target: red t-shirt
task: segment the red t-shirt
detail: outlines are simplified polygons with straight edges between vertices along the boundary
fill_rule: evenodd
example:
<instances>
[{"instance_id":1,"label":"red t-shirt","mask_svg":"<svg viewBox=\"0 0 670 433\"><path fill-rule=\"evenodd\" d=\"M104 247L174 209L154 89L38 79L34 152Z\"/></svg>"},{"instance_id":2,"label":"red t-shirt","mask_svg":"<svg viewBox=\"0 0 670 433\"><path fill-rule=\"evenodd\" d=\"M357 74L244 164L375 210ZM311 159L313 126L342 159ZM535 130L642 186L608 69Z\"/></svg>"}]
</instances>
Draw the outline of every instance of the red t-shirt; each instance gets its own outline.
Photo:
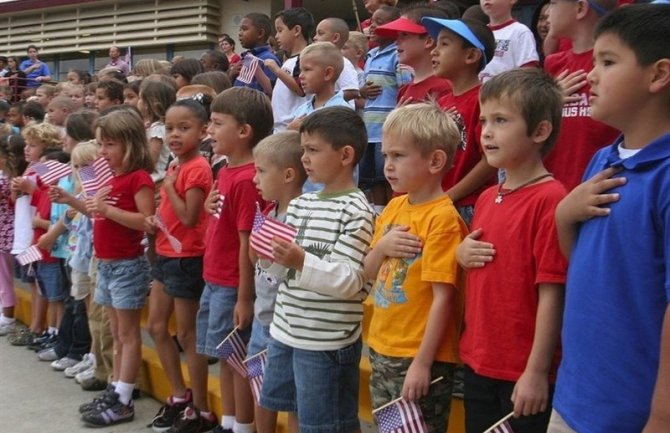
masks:
<instances>
[{"instance_id":1,"label":"red t-shirt","mask_svg":"<svg viewBox=\"0 0 670 433\"><path fill-rule=\"evenodd\" d=\"M219 172L216 184L221 197L222 208L219 217L209 216L206 234L206 248L204 256L204 269L203 276L206 281L222 286L238 288L239 284L239 250L240 246L239 231L251 231L256 210L257 203L265 207L253 181L255 170L253 162L241 166L232 168L224 167Z\"/></svg>"},{"instance_id":2,"label":"red t-shirt","mask_svg":"<svg viewBox=\"0 0 670 433\"><path fill-rule=\"evenodd\" d=\"M591 118L591 108L588 100L590 89L588 85L579 90L580 100L573 103L566 103L563 107L562 121L558 138L553 149L545 159L545 167L570 190L581 183L585 169L596 151L612 142L619 135L619 131ZM553 54L547 57L544 64L545 69L551 76L556 76L566 70L573 72L581 69L587 72L592 69L592 50L577 55L570 50Z\"/></svg>"},{"instance_id":3,"label":"red t-shirt","mask_svg":"<svg viewBox=\"0 0 670 433\"><path fill-rule=\"evenodd\" d=\"M542 283L564 283L567 264L559 249L553 214L558 203L566 194L564 186L555 179L523 188L503 197L502 203L495 203L498 186L493 186L482 193L476 203L472 227L483 229L480 241L492 243L497 251L494 260L481 268L469 269L467 273L465 309L465 329L460 342L460 355L462 360L478 374L491 378L515 382L524 371L534 338L538 300L538 285ZM553 381L560 356L558 350L554 360L551 376Z\"/></svg>"},{"instance_id":4,"label":"red t-shirt","mask_svg":"<svg viewBox=\"0 0 670 433\"><path fill-rule=\"evenodd\" d=\"M439 106L444 110L455 109L456 113L455 119L461 133L461 141L454 156L453 167L445 175L442 181L443 190L446 191L463 179L482 158L482 149L480 140L481 132L479 99L480 84L462 94L457 96L450 92L438 101ZM474 205L479 195L482 191L495 182L494 177L490 181L469 195L454 203L456 207Z\"/></svg>"},{"instance_id":5,"label":"red t-shirt","mask_svg":"<svg viewBox=\"0 0 670 433\"><path fill-rule=\"evenodd\" d=\"M429 100L438 100L442 97L451 92L452 87L450 81L446 79L431 75L431 76L419 82L410 82L400 87L398 91L398 102L407 98L412 98L413 102L421 102Z\"/></svg>"},{"instance_id":6,"label":"red t-shirt","mask_svg":"<svg viewBox=\"0 0 670 433\"><path fill-rule=\"evenodd\" d=\"M31 206L35 207L41 219L50 220L51 202L48 196L49 185L45 184L38 180L37 185L32 194L31 199ZM40 248L43 257L40 261L44 263L56 263L58 259L51 256L50 251L44 250ZM40 237L48 231L41 228L35 227L33 233L33 244L36 244Z\"/></svg>"},{"instance_id":7,"label":"red t-shirt","mask_svg":"<svg viewBox=\"0 0 670 433\"><path fill-rule=\"evenodd\" d=\"M166 257L192 257L204 255L205 249L204 239L207 226L207 213L201 205L198 220L194 227L186 227L181 223L176 215L164 188L161 188L160 195L161 200L157 214L161 217L170 234L179 240L182 246L182 251L178 254L170 244L166 235L162 230L158 230L156 236L156 253ZM168 167L167 174L171 176L177 169L177 177L174 185L177 193L183 201L187 191L193 188L201 189L205 195L209 194L212 184L212 170L207 160L199 155L193 159L179 166Z\"/></svg>"},{"instance_id":8,"label":"red t-shirt","mask_svg":"<svg viewBox=\"0 0 670 433\"><path fill-rule=\"evenodd\" d=\"M144 249L141 243L144 235L143 231L135 230L122 225L110 219L97 216L94 221L93 228L93 237L96 258L105 259L126 259L138 257L144 253ZM115 207L130 212L138 212L134 196L143 188L154 189L154 184L149 173L143 170L136 170L129 173L115 176L110 183L112 189L109 195L108 202Z\"/></svg>"}]
</instances>

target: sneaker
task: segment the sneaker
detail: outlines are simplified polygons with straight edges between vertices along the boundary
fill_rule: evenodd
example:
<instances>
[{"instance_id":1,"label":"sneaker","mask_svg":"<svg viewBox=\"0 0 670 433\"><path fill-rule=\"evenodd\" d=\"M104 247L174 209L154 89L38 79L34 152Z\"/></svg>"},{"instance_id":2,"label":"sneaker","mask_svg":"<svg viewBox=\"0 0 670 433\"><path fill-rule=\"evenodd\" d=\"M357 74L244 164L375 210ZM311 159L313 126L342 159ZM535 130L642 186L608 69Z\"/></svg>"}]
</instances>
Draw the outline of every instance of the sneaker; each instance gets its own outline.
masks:
<instances>
[{"instance_id":1,"label":"sneaker","mask_svg":"<svg viewBox=\"0 0 670 433\"><path fill-rule=\"evenodd\" d=\"M114 387L110 383L105 389L105 391L94 398L91 402L85 403L79 406L79 414L83 414L92 410L96 409L99 404L103 401L105 395L109 393L114 392Z\"/></svg>"},{"instance_id":2,"label":"sneaker","mask_svg":"<svg viewBox=\"0 0 670 433\"><path fill-rule=\"evenodd\" d=\"M161 407L151 422L146 426L152 428L155 432L160 433L169 430L175 423L178 419L181 413L185 410L192 399L191 390L189 389L186 394L186 401L182 402L174 402L174 397L169 397L166 404Z\"/></svg>"},{"instance_id":3,"label":"sneaker","mask_svg":"<svg viewBox=\"0 0 670 433\"><path fill-rule=\"evenodd\" d=\"M95 367L90 367L90 368L82 372L75 375L74 379L77 384L81 384L84 380L87 380L95 376Z\"/></svg>"},{"instance_id":4,"label":"sneaker","mask_svg":"<svg viewBox=\"0 0 670 433\"><path fill-rule=\"evenodd\" d=\"M127 405L120 402L118 393L112 391L105 394L99 405L94 409L81 415L83 421L90 426L99 427L113 425L125 422L131 422L134 418L134 406L132 398Z\"/></svg>"},{"instance_id":5,"label":"sneaker","mask_svg":"<svg viewBox=\"0 0 670 433\"><path fill-rule=\"evenodd\" d=\"M44 361L51 362L59 359L60 358L56 352L54 348L49 348L41 350L37 353L37 357L40 361Z\"/></svg>"},{"instance_id":6,"label":"sneaker","mask_svg":"<svg viewBox=\"0 0 670 433\"><path fill-rule=\"evenodd\" d=\"M455 371L454 376L452 391L452 397L458 399L464 399L464 391L465 387L464 384L464 380L465 372L464 367L458 366Z\"/></svg>"},{"instance_id":7,"label":"sneaker","mask_svg":"<svg viewBox=\"0 0 670 433\"><path fill-rule=\"evenodd\" d=\"M215 428L211 430L211 433L233 433L233 430L224 428L220 424L215 427Z\"/></svg>"},{"instance_id":8,"label":"sneaker","mask_svg":"<svg viewBox=\"0 0 670 433\"><path fill-rule=\"evenodd\" d=\"M53 334L49 334L46 330L43 334L33 339L29 345L28 343L28 349L34 350L36 352L49 348L52 348L57 342L57 335Z\"/></svg>"},{"instance_id":9,"label":"sneaker","mask_svg":"<svg viewBox=\"0 0 670 433\"><path fill-rule=\"evenodd\" d=\"M91 377L91 378L84 380L80 383L82 389L88 391L101 391L105 389L108 385L106 381L101 380L94 376Z\"/></svg>"},{"instance_id":10,"label":"sneaker","mask_svg":"<svg viewBox=\"0 0 670 433\"><path fill-rule=\"evenodd\" d=\"M88 353L83 356L81 361L74 365L65 369L64 372L65 376L69 378L74 378L76 375L89 369L92 367L95 367L95 357L92 353Z\"/></svg>"},{"instance_id":11,"label":"sneaker","mask_svg":"<svg viewBox=\"0 0 670 433\"><path fill-rule=\"evenodd\" d=\"M27 328L19 328L21 329L15 330L14 334L10 335L8 338L9 343L14 346L26 346L31 343L36 336L36 334L34 334Z\"/></svg>"},{"instance_id":12,"label":"sneaker","mask_svg":"<svg viewBox=\"0 0 670 433\"><path fill-rule=\"evenodd\" d=\"M80 362L79 360L67 357L62 358L52 362L50 365L54 370L59 371L63 371L68 368L70 368L76 365Z\"/></svg>"},{"instance_id":13,"label":"sneaker","mask_svg":"<svg viewBox=\"0 0 670 433\"><path fill-rule=\"evenodd\" d=\"M185 408L180 417L176 420L174 424L166 433L201 433L208 432L217 427L218 423L216 417L210 414L208 418L202 416L199 410L189 405Z\"/></svg>"},{"instance_id":14,"label":"sneaker","mask_svg":"<svg viewBox=\"0 0 670 433\"><path fill-rule=\"evenodd\" d=\"M16 328L16 321L11 321L13 322L7 323L0 322L0 336L3 336L8 335L13 333L15 328Z\"/></svg>"}]
</instances>

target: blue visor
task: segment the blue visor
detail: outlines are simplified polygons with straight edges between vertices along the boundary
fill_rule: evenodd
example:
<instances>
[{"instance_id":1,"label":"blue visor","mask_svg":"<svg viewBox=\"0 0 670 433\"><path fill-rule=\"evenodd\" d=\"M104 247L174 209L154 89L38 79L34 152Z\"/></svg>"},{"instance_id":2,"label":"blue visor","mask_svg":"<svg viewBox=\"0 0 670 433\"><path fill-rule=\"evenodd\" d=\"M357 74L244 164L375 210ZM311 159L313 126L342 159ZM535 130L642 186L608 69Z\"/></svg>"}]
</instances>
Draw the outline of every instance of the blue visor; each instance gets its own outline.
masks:
<instances>
[{"instance_id":1,"label":"blue visor","mask_svg":"<svg viewBox=\"0 0 670 433\"><path fill-rule=\"evenodd\" d=\"M421 22L427 30L431 37L436 41L441 30L446 29L458 35L480 50L482 55L482 63L481 68L488 64L488 60L486 56L486 51L484 45L463 21L458 20L444 19L429 17L423 17Z\"/></svg>"}]
</instances>

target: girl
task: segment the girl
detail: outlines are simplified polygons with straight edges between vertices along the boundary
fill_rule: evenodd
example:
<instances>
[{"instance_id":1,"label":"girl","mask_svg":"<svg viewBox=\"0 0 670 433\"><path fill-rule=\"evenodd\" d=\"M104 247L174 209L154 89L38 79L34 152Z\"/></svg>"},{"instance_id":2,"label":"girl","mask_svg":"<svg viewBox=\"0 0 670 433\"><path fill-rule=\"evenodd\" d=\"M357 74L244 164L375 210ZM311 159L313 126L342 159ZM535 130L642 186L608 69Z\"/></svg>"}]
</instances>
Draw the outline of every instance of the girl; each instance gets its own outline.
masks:
<instances>
[{"instance_id":1,"label":"girl","mask_svg":"<svg viewBox=\"0 0 670 433\"><path fill-rule=\"evenodd\" d=\"M207 112L200 103L192 99L176 101L168 111L166 117L166 137L170 147L177 159L171 166L161 188L159 209L156 216L147 218L147 226L156 232L156 246L157 258L153 268L153 279L149 305L149 331L156 344L156 349L171 386L172 394L151 423L155 431L167 430L174 425L173 431L209 431L217 425L217 419L209 410L207 404L207 358L196 353L195 328L200 296L204 287L202 276L202 258L205 248L204 239L207 217L203 206L205 198L212 186L212 173L207 159L200 155L200 145L206 134L208 119ZM187 390L181 370L179 354L168 329L168 323L173 310L176 316L178 339L186 354L192 390ZM178 248L173 245L175 237L182 243ZM159 230L164 223L165 229Z\"/></svg>"},{"instance_id":2,"label":"girl","mask_svg":"<svg viewBox=\"0 0 670 433\"><path fill-rule=\"evenodd\" d=\"M99 189L95 196L86 200L87 211L94 216L93 243L98 260L97 279L94 301L106 307L114 340L113 376L115 380L99 402L81 416L84 421L92 426L104 426L133 420L134 414L132 393L141 363L140 315L149 286L149 265L141 245L145 217L154 214L153 189L154 185L149 174L153 167L142 119L135 113L125 109L119 109L97 119L96 138L101 147L100 154L108 163L115 174L109 185Z\"/></svg>"},{"instance_id":3,"label":"girl","mask_svg":"<svg viewBox=\"0 0 670 433\"><path fill-rule=\"evenodd\" d=\"M67 117L66 124L66 134L63 145L63 151L64 151L70 154L78 143L85 142L94 139L94 132L92 126L98 118L98 113L90 110L83 110L71 114Z\"/></svg>"},{"instance_id":4,"label":"girl","mask_svg":"<svg viewBox=\"0 0 670 433\"><path fill-rule=\"evenodd\" d=\"M123 97L124 97L123 101L124 105L131 106L137 108L139 100L139 96L140 88L142 81L143 80L139 79L127 84L124 84Z\"/></svg>"},{"instance_id":5,"label":"girl","mask_svg":"<svg viewBox=\"0 0 670 433\"><path fill-rule=\"evenodd\" d=\"M14 270L13 266L14 260L11 254L12 244L14 236L14 208L11 199L10 183L13 178L21 174L27 165L23 157L23 141L17 135L9 135L0 140L0 305L2 309L0 316L0 335L6 335L13 331L15 323L14 308L16 301L14 290Z\"/></svg>"},{"instance_id":6,"label":"girl","mask_svg":"<svg viewBox=\"0 0 670 433\"><path fill-rule=\"evenodd\" d=\"M200 61L196 60L197 59L186 58L172 65L170 72L172 77L175 81L177 86L177 90L190 84L193 77L198 74L204 72L203 66Z\"/></svg>"},{"instance_id":7,"label":"girl","mask_svg":"<svg viewBox=\"0 0 670 433\"><path fill-rule=\"evenodd\" d=\"M26 74L19 69L19 62L15 56L8 56L7 65L8 72L5 76L8 80L8 84L12 90L12 95L11 102L15 103L20 101L22 92L26 89Z\"/></svg>"},{"instance_id":8,"label":"girl","mask_svg":"<svg viewBox=\"0 0 670 433\"><path fill-rule=\"evenodd\" d=\"M142 115L147 126L146 133L149 144L149 150L154 166L151 176L154 182L160 182L165 176L170 150L164 141L165 129L164 120L168 107L174 103L176 98L176 94L175 89L164 83L145 79L140 88L138 107Z\"/></svg>"}]
</instances>

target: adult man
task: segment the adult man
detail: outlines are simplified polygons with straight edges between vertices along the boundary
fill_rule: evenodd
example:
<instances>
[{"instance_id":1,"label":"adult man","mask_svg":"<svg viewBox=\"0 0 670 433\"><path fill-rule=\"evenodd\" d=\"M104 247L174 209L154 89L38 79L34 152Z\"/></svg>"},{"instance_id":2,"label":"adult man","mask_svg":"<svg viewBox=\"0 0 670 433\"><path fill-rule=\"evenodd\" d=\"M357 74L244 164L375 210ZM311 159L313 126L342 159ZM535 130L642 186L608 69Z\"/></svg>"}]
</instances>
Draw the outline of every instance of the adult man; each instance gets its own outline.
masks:
<instances>
[{"instance_id":1,"label":"adult man","mask_svg":"<svg viewBox=\"0 0 670 433\"><path fill-rule=\"evenodd\" d=\"M34 45L29 45L27 48L28 59L24 60L19 66L19 69L26 74L26 87L31 88L38 88L43 82L51 80L50 71L46 64L38 59L38 48Z\"/></svg>"},{"instance_id":2,"label":"adult man","mask_svg":"<svg viewBox=\"0 0 670 433\"><path fill-rule=\"evenodd\" d=\"M129 75L130 69L129 65L125 61L120 58L121 54L120 49L116 46L111 46L109 50L110 63L106 64L105 68L113 68L119 70L124 73L125 76Z\"/></svg>"}]
</instances>

